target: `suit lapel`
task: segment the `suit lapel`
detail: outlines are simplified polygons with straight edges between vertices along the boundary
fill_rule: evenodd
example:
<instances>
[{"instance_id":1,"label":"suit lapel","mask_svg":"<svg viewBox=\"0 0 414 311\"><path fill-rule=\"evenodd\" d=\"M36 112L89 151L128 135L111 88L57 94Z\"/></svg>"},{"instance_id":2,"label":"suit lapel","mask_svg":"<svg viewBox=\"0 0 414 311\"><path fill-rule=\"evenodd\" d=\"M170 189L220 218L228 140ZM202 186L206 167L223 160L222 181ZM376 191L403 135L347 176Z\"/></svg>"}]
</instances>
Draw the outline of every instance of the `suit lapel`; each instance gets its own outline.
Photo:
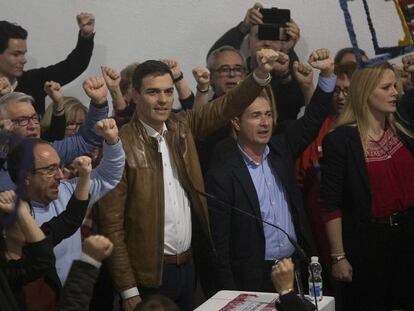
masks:
<instances>
[{"instance_id":1,"label":"suit lapel","mask_svg":"<svg viewBox=\"0 0 414 311\"><path fill-rule=\"evenodd\" d=\"M246 165L239 150L237 148L237 155L233 163L233 172L235 177L239 182L249 201L252 211L251 211L254 215L260 219L262 219L261 214L260 207L255 187L251 178L250 174ZM262 230L263 229L263 225L261 221L258 222Z\"/></svg>"},{"instance_id":2,"label":"suit lapel","mask_svg":"<svg viewBox=\"0 0 414 311\"><path fill-rule=\"evenodd\" d=\"M353 158L354 156L356 166L366 187L367 187L368 191L370 191L367 168L362 145L358 132L355 127L355 130L352 134L349 142L351 149Z\"/></svg>"}]
</instances>

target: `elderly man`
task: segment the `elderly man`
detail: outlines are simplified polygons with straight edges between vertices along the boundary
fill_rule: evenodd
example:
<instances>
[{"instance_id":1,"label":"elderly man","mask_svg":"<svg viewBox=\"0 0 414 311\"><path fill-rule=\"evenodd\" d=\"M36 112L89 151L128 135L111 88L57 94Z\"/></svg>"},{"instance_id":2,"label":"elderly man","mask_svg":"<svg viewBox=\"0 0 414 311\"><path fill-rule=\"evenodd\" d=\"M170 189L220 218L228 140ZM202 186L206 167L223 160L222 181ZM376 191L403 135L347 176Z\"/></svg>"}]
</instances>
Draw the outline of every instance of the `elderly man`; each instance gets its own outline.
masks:
<instances>
[{"instance_id":1,"label":"elderly man","mask_svg":"<svg viewBox=\"0 0 414 311\"><path fill-rule=\"evenodd\" d=\"M77 134L68 137L62 140L53 142L52 145L58 153L63 165L71 163L74 158L92 151L101 143L102 139L95 132L93 128L96 122L107 117L108 113L108 106L106 98L107 90L103 78L100 77L87 79L84 83L84 89L87 95L91 98L91 102L86 121L82 126ZM35 112L33 98L23 93L13 92L0 98L0 125L12 132L23 137L40 137L40 116ZM0 191L15 189L15 185L10 179L7 172L7 164L4 160L8 152L7 147L0 151L0 157L3 161L0 173Z\"/></svg>"},{"instance_id":2,"label":"elderly man","mask_svg":"<svg viewBox=\"0 0 414 311\"><path fill-rule=\"evenodd\" d=\"M23 194L24 198L31 203L36 221L39 226L65 211L68 202L74 191L77 182L77 178L63 181L62 164L60 157L52 145L44 141L39 140L34 144L33 153L33 164L29 171L25 172L25 177L23 181L19 180L22 168L22 154L17 147L8 154L9 173L13 181L24 187ZM91 206L100 198L110 190L114 188L121 178L125 161L125 155L118 135L118 131L114 119L105 119L97 122L95 128L98 134L104 138L103 149L103 159L96 169L91 173L90 197L89 206ZM81 242L80 229L75 234L63 241L54 248L56 259L56 267L60 280L64 284L73 260L79 258L81 251Z\"/></svg>"},{"instance_id":3,"label":"elderly man","mask_svg":"<svg viewBox=\"0 0 414 311\"><path fill-rule=\"evenodd\" d=\"M68 55L66 59L56 64L41 68L24 71L24 67L27 60L26 58L27 46L26 42L28 33L25 29L18 25L5 21L0 21L0 78L5 77L9 80L13 91L23 92L30 95L34 98L34 107L37 113L42 114L45 112L45 100L46 94L43 87L46 81L55 81L63 85L67 84L77 78L87 67L92 56L95 20L94 16L89 13L81 13L77 17L79 28L78 42L74 50Z\"/></svg>"},{"instance_id":4,"label":"elderly man","mask_svg":"<svg viewBox=\"0 0 414 311\"><path fill-rule=\"evenodd\" d=\"M176 114L171 114L174 87L172 74L167 65L157 61L146 61L136 68L133 79L134 93L134 100L137 106L133 120L122 128L120 135L124 142L127 160L126 168L122 180L119 185L98 203L103 211L99 213L102 232L109 237L114 244L114 251L110 263L116 289L122 294L124 310L133 310L141 298L156 293L168 296L178 304L181 310L193 310L192 304L194 288L193 252L196 262L199 253L211 248L212 243L209 226L206 201L196 193L194 189L204 189L203 181L194 142L207 135L212 131L223 125L249 105L271 79L269 72L279 60L279 54L271 50L258 51L258 66L255 71L240 83L238 87L208 104Z\"/></svg>"},{"instance_id":5,"label":"elderly man","mask_svg":"<svg viewBox=\"0 0 414 311\"><path fill-rule=\"evenodd\" d=\"M238 140L231 138L217 145L218 163L206 174L206 191L221 200L258 218L281 227L309 251L313 251L313 243L300 192L295 179L294 160L314 138L328 113L330 100L335 84L335 77L333 73L333 60L329 55L329 51L323 49L313 52L308 62L314 67L321 70L319 85L307 109L304 117L287 125L273 133L273 123L274 110L267 95L263 93L241 114L231 121ZM281 231L258 220L224 206L215 200L208 200L211 229L217 253L216 272L216 281L218 289L230 289L260 291L272 291L273 287L270 278L271 267L276 259L292 256L295 250L286 237Z\"/></svg>"},{"instance_id":6,"label":"elderly man","mask_svg":"<svg viewBox=\"0 0 414 311\"><path fill-rule=\"evenodd\" d=\"M299 60L293 49L300 37L300 30L297 24L292 20L286 24L286 32L289 38L287 41L273 40L259 40L258 35L258 26L263 23L263 17L260 11L263 7L261 3L255 3L253 7L247 10L244 20L235 27L226 32L223 36L216 41L208 53L209 56L215 50L223 46L230 45L239 50L246 35L248 36L248 45L250 56L247 60L248 71L252 70L257 66L255 54L261 49L265 48L283 52L289 55L290 65L283 71L273 71L271 84L273 92L278 99L277 106L277 121L292 120L296 119L299 110L304 104L304 99L296 79L292 74L292 66L294 61Z\"/></svg>"}]
</instances>

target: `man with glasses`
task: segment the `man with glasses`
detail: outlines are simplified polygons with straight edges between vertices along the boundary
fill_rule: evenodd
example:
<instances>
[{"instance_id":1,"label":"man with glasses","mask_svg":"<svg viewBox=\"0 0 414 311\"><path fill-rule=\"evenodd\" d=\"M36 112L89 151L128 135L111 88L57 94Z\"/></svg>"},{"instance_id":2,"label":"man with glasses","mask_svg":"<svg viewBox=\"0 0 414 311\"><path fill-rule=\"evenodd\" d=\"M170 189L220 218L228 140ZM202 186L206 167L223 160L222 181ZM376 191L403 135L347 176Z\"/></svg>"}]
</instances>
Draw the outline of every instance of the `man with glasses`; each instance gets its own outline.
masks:
<instances>
[{"instance_id":1,"label":"man with glasses","mask_svg":"<svg viewBox=\"0 0 414 311\"><path fill-rule=\"evenodd\" d=\"M65 211L67 204L75 190L77 178L63 181L62 167L64 163L57 152L51 144L38 138L32 138L33 145L33 163L25 169L22 164L22 150L19 146L11 151L7 158L9 166L10 175L13 179L22 189L26 200L30 201L36 221L39 226ZM90 177L89 202L89 208L99 199L116 186L122 176L125 160L125 155L118 134L118 129L113 119L104 119L97 122L95 126L96 133L104 139L103 148L103 158L97 168L93 170ZM73 260L78 259L81 254L81 240L80 229L70 237L64 240L54 248L56 259L56 270L63 285ZM25 180L17 180L22 172Z\"/></svg>"},{"instance_id":2,"label":"man with glasses","mask_svg":"<svg viewBox=\"0 0 414 311\"><path fill-rule=\"evenodd\" d=\"M71 163L75 157L91 152L102 142L102 138L97 135L93 129L94 124L98 121L107 117L108 113L108 107L106 99L107 90L103 78L92 78L84 81L84 88L87 95L91 98L91 102L86 121L77 134L65 138L65 139L53 142L52 146L57 152L64 165ZM22 137L27 137L40 138L40 131L39 116L34 109L32 97L23 93L13 92L0 98L0 123L8 123L8 130ZM7 171L7 164L4 160L8 152L7 147L0 151L0 158L3 158L3 164L0 173L0 191L10 190L15 189L15 185L11 180Z\"/></svg>"},{"instance_id":3,"label":"man with glasses","mask_svg":"<svg viewBox=\"0 0 414 311\"><path fill-rule=\"evenodd\" d=\"M231 46L223 46L213 51L208 57L207 62L207 67L211 73L210 83L214 92L213 99L221 96L233 89L246 77L248 73L246 61L243 55L238 50ZM207 171L210 165L211 156L217 143L230 136L231 132L231 125L228 123L217 130L197 144L198 153L203 174Z\"/></svg>"},{"instance_id":4,"label":"man with glasses","mask_svg":"<svg viewBox=\"0 0 414 311\"><path fill-rule=\"evenodd\" d=\"M278 52L280 51L287 54L290 63L288 68L284 71L273 71L271 84L272 90L277 98L277 121L295 120L300 109L304 104L304 98L295 76L292 73L293 62L298 60L294 48L300 37L300 30L297 24L292 20L286 24L287 41L273 40L260 40L258 37L258 26L263 23L263 16L260 10L264 7L261 3L255 3L252 7L247 10L244 20L221 36L213 45L210 49L207 55L211 55L213 51L228 44L236 49L241 49L243 43L246 36L249 56L247 59L247 68L249 72L254 69L257 65L255 56L257 51L263 48L267 48L272 49Z\"/></svg>"}]
</instances>

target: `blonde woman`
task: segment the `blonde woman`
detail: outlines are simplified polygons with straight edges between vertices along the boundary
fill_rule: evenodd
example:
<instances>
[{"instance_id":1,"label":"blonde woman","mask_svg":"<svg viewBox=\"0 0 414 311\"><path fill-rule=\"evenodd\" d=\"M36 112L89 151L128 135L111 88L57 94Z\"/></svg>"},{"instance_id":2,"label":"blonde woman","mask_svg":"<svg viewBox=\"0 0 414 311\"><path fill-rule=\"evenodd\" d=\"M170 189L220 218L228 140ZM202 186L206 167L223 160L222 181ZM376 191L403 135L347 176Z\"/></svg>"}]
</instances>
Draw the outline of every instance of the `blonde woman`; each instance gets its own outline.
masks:
<instances>
[{"instance_id":1,"label":"blonde woman","mask_svg":"<svg viewBox=\"0 0 414 311\"><path fill-rule=\"evenodd\" d=\"M397 117L398 83L393 67L386 63L375 67L357 70L353 75L344 111L337 119L333 131L326 136L323 145L323 158L321 162L322 176L322 195L326 208L324 214L332 261L332 273L334 278L341 282L344 292L344 310L392 310L397 309L414 310L414 306L411 294L414 277L414 143L413 131Z\"/></svg>"},{"instance_id":2,"label":"blonde woman","mask_svg":"<svg viewBox=\"0 0 414 311\"><path fill-rule=\"evenodd\" d=\"M88 109L75 97L64 96L62 99L62 109L64 113L57 117L64 118L64 122L60 127L59 125L60 121L56 119L55 109L55 105L52 104L48 106L44 115L41 122L42 134L42 138L47 138L48 141L60 140L65 137L73 135L77 133L80 127L85 121Z\"/></svg>"}]
</instances>

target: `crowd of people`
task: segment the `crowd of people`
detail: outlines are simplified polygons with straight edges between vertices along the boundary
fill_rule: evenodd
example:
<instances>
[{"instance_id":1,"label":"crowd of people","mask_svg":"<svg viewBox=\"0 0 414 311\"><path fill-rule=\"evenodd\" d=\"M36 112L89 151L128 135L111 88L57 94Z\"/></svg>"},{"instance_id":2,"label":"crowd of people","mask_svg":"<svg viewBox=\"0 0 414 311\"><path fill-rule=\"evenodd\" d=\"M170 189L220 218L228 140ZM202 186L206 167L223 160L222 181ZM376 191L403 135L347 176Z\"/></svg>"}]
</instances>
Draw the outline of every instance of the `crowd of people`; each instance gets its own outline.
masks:
<instances>
[{"instance_id":1,"label":"crowd of people","mask_svg":"<svg viewBox=\"0 0 414 311\"><path fill-rule=\"evenodd\" d=\"M414 276L414 250L410 243L414 235L414 55L403 56L401 65L384 64L358 69L353 49L345 47L335 54L323 47L315 49L306 60L300 60L294 50L300 36L300 27L293 19L285 24L287 40L260 40L258 34L263 19L262 4L257 3L248 9L243 20L220 37L208 51L205 65L192 69L197 88L193 91L183 76L179 61L172 59L148 60L134 59L121 70L102 65L99 75L86 79L82 86L90 105L64 93L64 85L75 79L89 66L94 46L95 22L94 14L82 13L77 16L79 32L77 45L64 61L46 67L25 71L28 32L11 21L0 21L0 230L0 310L194 310L196 286L200 286L206 299L221 290L278 292L277 310L309 310L309 304L300 296L306 288L308 257L319 256L324 272L324 294L335 296L337 310L414 310L410 284ZM249 55L242 54L239 48L247 35ZM181 105L181 109L173 109L175 90ZM364 61L369 57L361 50ZM45 105L47 95L51 102Z\"/></svg>"}]
</instances>

